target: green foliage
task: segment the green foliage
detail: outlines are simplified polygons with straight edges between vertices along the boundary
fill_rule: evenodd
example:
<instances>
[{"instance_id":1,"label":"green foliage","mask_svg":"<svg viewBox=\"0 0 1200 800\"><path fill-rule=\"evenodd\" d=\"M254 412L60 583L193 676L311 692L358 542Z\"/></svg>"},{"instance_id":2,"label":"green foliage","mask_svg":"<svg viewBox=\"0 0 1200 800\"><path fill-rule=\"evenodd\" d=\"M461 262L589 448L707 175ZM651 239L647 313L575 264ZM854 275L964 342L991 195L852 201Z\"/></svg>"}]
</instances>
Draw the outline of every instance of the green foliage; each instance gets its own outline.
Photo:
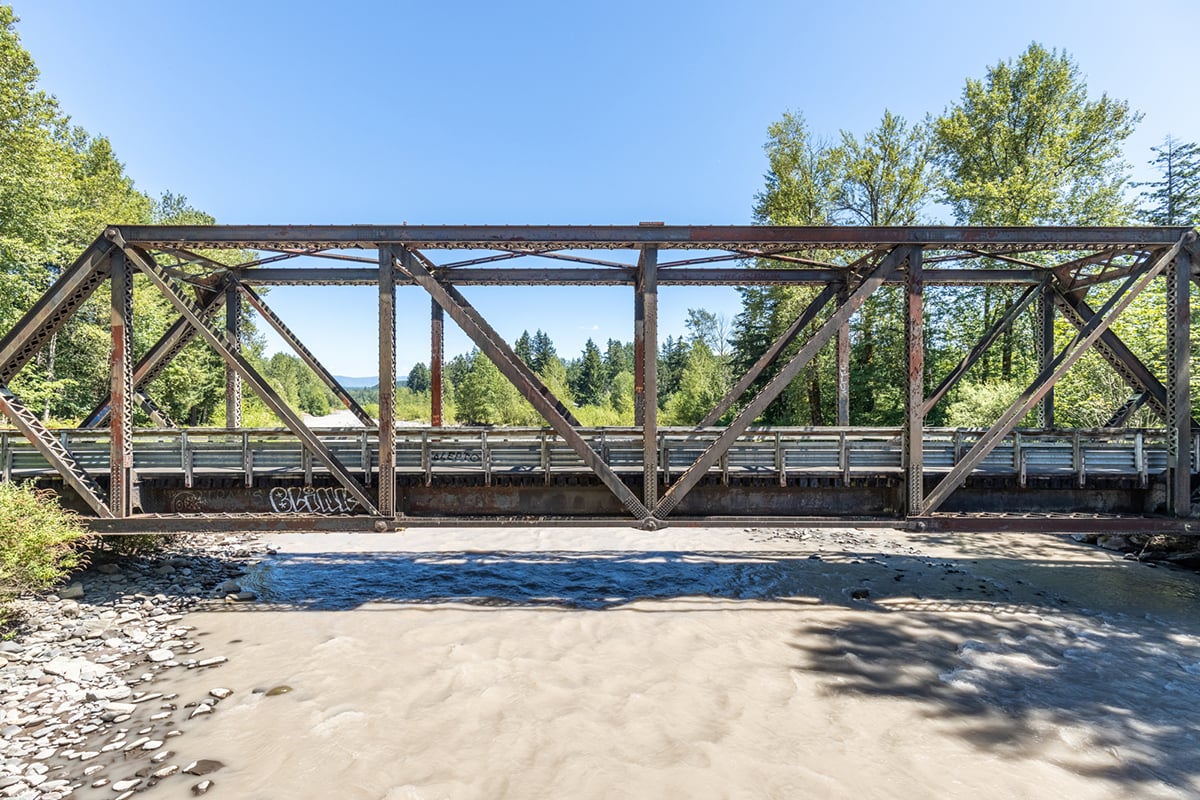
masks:
<instances>
[{"instance_id":1,"label":"green foliage","mask_svg":"<svg viewBox=\"0 0 1200 800\"><path fill-rule=\"evenodd\" d=\"M693 425L699 423L725 394L729 385L727 370L722 359L715 355L703 339L695 338L689 350L686 362L682 370L679 389L670 397L662 414L662 423L669 425Z\"/></svg>"},{"instance_id":2,"label":"green foliage","mask_svg":"<svg viewBox=\"0 0 1200 800\"><path fill-rule=\"evenodd\" d=\"M1015 61L1002 62L989 69L984 80L968 79L961 101L933 122L935 160L941 169L939 189L960 223L987 225L1078 224L1120 224L1130 216L1131 208L1122 195L1127 175L1120 149L1140 118L1126 103L1104 96L1090 101L1084 80L1069 56L1034 43Z\"/></svg>"},{"instance_id":3,"label":"green foliage","mask_svg":"<svg viewBox=\"0 0 1200 800\"><path fill-rule=\"evenodd\" d=\"M1025 387L1018 384L1002 382L986 383L968 383L961 386L957 398L948 408L946 424L951 427L980 428L990 427L1019 395ZM1020 423L1020 427L1030 427L1036 423L1032 413Z\"/></svg>"},{"instance_id":4,"label":"green foliage","mask_svg":"<svg viewBox=\"0 0 1200 800\"><path fill-rule=\"evenodd\" d=\"M20 593L44 590L53 586L84 561L81 549L88 543L88 534L73 512L62 509L50 492L37 490L30 484L0 481L0 600L6 600Z\"/></svg>"}]
</instances>

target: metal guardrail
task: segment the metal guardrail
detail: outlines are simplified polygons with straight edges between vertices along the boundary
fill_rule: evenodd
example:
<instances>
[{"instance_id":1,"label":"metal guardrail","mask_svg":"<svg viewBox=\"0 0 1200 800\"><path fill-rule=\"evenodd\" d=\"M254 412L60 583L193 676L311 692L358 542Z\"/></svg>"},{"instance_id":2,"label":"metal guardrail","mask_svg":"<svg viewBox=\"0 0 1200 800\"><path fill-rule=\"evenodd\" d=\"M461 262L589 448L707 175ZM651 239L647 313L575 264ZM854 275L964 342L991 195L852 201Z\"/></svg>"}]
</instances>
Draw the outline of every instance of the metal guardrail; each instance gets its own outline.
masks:
<instances>
[{"instance_id":1,"label":"metal guardrail","mask_svg":"<svg viewBox=\"0 0 1200 800\"><path fill-rule=\"evenodd\" d=\"M710 471L726 477L769 476L785 486L789 476L837 476L848 484L853 477L902 475L902 449L900 428L765 428L748 430ZM327 471L291 432L281 429L209 429L140 429L134 434L134 470L141 476L181 477L189 487L197 476L241 477L248 486L258 477L303 475L306 481ZM401 428L396 430L397 472L424 476L427 484L440 475L482 475L487 483L495 475L541 475L548 482L556 475L591 474L577 453L551 430L538 428ZM1018 476L1023 486L1027 477L1075 475L1082 487L1088 475L1137 476L1143 485L1167 468L1166 430L1159 429L1101 429L1097 430L1018 430L1009 435L982 461L973 474ZM316 429L318 438L345 466L368 484L377 479L378 432L375 428ZM673 428L658 432L658 468L667 483L688 468L721 431ZM643 453L640 431L630 428L582 429L582 435L617 473L641 474ZM16 430L0 430L0 477L6 480L57 474L43 456ZM984 432L980 430L928 428L923 445L926 473L949 471ZM61 429L54 433L89 475L107 475L109 468L109 437L106 430ZM1200 435L1196 433L1190 455L1192 473L1200 472Z\"/></svg>"}]
</instances>

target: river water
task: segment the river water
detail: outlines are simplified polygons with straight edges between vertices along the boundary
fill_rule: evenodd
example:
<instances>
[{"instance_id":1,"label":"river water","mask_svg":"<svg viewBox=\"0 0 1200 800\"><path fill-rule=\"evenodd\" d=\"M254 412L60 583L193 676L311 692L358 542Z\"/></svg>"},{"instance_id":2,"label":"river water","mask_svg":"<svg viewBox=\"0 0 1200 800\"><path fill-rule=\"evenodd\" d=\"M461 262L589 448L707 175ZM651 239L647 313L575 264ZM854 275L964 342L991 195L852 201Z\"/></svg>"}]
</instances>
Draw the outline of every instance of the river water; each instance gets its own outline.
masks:
<instances>
[{"instance_id":1,"label":"river water","mask_svg":"<svg viewBox=\"0 0 1200 800\"><path fill-rule=\"evenodd\" d=\"M1198 797L1200 785L1200 578L1192 573L1124 561L1118 555L1051 536L919 536L889 531L683 529L654 532L602 528L413 530L396 534L279 536L279 554L254 567L242 582L263 600L188 615L209 655L229 656L224 667L171 679L182 702L222 685L236 692L172 743L183 761L207 757L224 762L208 798L661 798ZM175 776L138 796L184 799L197 779Z\"/></svg>"}]
</instances>

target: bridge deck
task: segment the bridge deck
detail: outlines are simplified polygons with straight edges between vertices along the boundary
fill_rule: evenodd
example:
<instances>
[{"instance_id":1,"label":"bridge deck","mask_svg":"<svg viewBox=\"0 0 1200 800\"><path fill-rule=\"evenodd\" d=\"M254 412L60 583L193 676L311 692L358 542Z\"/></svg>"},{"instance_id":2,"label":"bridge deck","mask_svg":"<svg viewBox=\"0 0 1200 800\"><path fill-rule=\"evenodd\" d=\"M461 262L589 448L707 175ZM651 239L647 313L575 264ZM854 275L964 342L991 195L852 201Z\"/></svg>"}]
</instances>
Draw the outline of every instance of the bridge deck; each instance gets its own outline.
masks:
<instances>
[{"instance_id":1,"label":"bridge deck","mask_svg":"<svg viewBox=\"0 0 1200 800\"><path fill-rule=\"evenodd\" d=\"M903 473L900 428L755 428L741 436L709 473L725 476L774 476L784 481L793 476L884 476ZM258 477L325 474L327 468L307 452L299 439L287 430L142 429L134 435L134 468L140 476L181 476L188 486L199 476L237 476L250 485ZM550 429L400 428L395 436L399 474L434 476L556 475L591 474L579 455ZM1168 468L1164 430L1105 429L1064 431L1017 431L1007 436L971 474L1017 476L1023 485L1028 476L1076 476L1081 486L1087 475L1132 476L1144 483ZM378 433L376 429L321 429L314 432L345 466L370 482L378 469ZM658 433L658 470L665 483L692 464L720 430L664 429ZM642 439L635 429L583 429L583 435L617 473L643 473ZM926 474L950 471L983 432L976 430L926 428L923 449ZM16 431L0 431L0 465L4 479L55 475L47 460ZM55 433L88 472L100 478L109 473L110 437L105 430L66 429ZM1194 438L1190 467L1195 474L1200 464L1200 432Z\"/></svg>"}]
</instances>

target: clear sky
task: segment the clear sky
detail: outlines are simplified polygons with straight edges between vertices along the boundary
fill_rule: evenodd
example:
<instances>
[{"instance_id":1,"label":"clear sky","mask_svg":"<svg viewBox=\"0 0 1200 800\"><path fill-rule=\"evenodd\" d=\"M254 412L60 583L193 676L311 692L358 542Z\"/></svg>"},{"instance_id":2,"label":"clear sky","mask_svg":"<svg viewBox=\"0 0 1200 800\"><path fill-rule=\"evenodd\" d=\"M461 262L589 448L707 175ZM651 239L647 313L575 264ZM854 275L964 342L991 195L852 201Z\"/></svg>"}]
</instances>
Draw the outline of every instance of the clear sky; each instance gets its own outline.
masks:
<instances>
[{"instance_id":1,"label":"clear sky","mask_svg":"<svg viewBox=\"0 0 1200 800\"><path fill-rule=\"evenodd\" d=\"M873 127L886 107L914 122L959 98L967 77L982 77L988 66L1016 56L1032 41L1070 52L1087 78L1090 92L1125 99L1145 115L1126 156L1143 174L1150 147L1168 133L1186 140L1200 140L1200 113L1196 99L1200 5L1196 0L943 2L652 2L440 3L211 0L207 2L14 0L19 34L41 70L42 84L87 131L108 136L141 190L182 193L222 223L599 224L734 224L749 223L754 194L763 186L765 128L788 110L805 114L816 136L833 139L841 128L860 134ZM625 289L466 289L465 293L511 342L524 328L549 331L563 356L576 356L586 339L632 339L632 292ZM376 296L367 289L273 290L269 302L333 372L348 375L376 375ZM735 315L738 296L730 289L667 287L660 294L662 336L681 333L689 306ZM428 298L416 287L399 291L399 362L402 370L428 357ZM447 349L451 354L469 349L469 341L447 320Z\"/></svg>"}]
</instances>

